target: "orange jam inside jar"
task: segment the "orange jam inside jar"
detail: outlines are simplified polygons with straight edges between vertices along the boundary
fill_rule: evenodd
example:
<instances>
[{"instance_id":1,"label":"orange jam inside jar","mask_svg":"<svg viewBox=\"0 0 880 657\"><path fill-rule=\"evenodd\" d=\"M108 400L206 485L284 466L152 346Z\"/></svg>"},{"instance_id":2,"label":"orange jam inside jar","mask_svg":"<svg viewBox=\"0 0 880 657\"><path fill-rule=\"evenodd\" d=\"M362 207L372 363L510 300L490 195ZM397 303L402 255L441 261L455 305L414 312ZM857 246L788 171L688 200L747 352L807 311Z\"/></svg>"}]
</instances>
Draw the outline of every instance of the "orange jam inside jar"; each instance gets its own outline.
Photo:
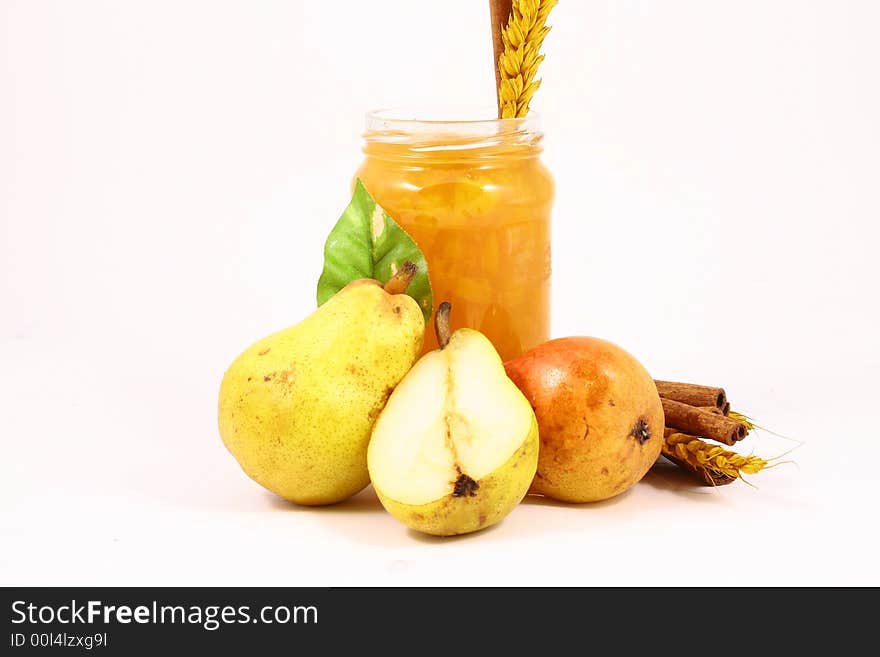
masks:
<instances>
[{"instance_id":1,"label":"orange jam inside jar","mask_svg":"<svg viewBox=\"0 0 880 657\"><path fill-rule=\"evenodd\" d=\"M547 340L550 332L551 215L555 182L540 159L542 137L535 114L519 119L434 121L411 118L403 112L382 111L367 114L363 161L356 175L375 200L414 238L426 257L433 290L435 309L443 300L452 303L451 328L468 327L479 330L491 340L503 360L508 360ZM425 351L438 348L432 326L426 330Z\"/></svg>"}]
</instances>

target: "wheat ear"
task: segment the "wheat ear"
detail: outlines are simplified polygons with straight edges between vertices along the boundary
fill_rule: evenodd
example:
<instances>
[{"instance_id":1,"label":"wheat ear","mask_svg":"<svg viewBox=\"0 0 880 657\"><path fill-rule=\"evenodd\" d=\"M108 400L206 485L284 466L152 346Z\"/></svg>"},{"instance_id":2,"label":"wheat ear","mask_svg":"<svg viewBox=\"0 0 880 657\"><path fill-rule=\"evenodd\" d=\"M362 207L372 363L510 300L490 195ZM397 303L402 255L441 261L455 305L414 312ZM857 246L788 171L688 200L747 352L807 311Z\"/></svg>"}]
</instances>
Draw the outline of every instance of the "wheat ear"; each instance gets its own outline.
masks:
<instances>
[{"instance_id":1,"label":"wheat ear","mask_svg":"<svg viewBox=\"0 0 880 657\"><path fill-rule=\"evenodd\" d=\"M756 456L744 456L711 444L692 436L667 430L662 448L663 453L684 461L693 468L706 472L711 475L721 475L732 478L741 478L741 474L754 474L764 469L769 462Z\"/></svg>"},{"instance_id":2,"label":"wheat ear","mask_svg":"<svg viewBox=\"0 0 880 657\"><path fill-rule=\"evenodd\" d=\"M728 413L728 417L746 426L746 430L750 431L755 430L756 426L749 417L745 415L731 410Z\"/></svg>"},{"instance_id":3,"label":"wheat ear","mask_svg":"<svg viewBox=\"0 0 880 657\"><path fill-rule=\"evenodd\" d=\"M508 25L502 32L503 50L499 58L500 85L498 90L500 118L511 118L524 117L528 112L530 102L541 81L535 77L538 68L544 57L539 51L550 27L545 24L550 11L557 4L557 0L513 0L512 11Z\"/></svg>"}]
</instances>

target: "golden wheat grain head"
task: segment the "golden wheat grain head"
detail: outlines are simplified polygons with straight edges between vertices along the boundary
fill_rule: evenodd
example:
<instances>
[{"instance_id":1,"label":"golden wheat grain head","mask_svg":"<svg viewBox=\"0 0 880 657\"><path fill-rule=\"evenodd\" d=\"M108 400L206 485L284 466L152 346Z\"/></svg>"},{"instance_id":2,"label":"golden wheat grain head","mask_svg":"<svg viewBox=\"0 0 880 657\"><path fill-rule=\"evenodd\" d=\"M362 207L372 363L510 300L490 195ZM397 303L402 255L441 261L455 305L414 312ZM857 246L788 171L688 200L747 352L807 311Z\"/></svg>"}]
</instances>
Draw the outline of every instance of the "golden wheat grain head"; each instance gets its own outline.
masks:
<instances>
[{"instance_id":1,"label":"golden wheat grain head","mask_svg":"<svg viewBox=\"0 0 880 657\"><path fill-rule=\"evenodd\" d=\"M514 118L527 116L532 98L540 85L540 80L535 79L538 68L544 58L540 53L541 46L550 29L546 22L548 16L553 7L557 4L556 0L513 0L510 20L502 32L503 49L498 62L500 81L498 92L499 106L499 115L503 118Z\"/></svg>"}]
</instances>

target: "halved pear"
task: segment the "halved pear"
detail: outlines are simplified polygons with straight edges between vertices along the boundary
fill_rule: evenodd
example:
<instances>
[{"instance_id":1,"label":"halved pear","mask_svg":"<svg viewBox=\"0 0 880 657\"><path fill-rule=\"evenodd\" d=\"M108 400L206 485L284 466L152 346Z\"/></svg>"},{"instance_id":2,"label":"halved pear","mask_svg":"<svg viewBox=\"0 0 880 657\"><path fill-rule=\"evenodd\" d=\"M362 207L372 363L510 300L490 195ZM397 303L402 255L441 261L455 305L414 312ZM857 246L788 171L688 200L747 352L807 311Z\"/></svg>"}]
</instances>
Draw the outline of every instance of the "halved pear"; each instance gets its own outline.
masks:
<instances>
[{"instance_id":1,"label":"halved pear","mask_svg":"<svg viewBox=\"0 0 880 657\"><path fill-rule=\"evenodd\" d=\"M471 532L490 526L505 517L524 497L536 472L538 453L538 425L530 403L507 376L501 360L490 341L476 330L460 329L449 338L447 325L445 337L438 328L438 342L446 346L423 356L397 386L375 424L368 449L368 468L373 485L384 507L401 522L423 533L446 536ZM438 314L438 326L443 312L448 317L448 304L442 304Z\"/></svg>"}]
</instances>

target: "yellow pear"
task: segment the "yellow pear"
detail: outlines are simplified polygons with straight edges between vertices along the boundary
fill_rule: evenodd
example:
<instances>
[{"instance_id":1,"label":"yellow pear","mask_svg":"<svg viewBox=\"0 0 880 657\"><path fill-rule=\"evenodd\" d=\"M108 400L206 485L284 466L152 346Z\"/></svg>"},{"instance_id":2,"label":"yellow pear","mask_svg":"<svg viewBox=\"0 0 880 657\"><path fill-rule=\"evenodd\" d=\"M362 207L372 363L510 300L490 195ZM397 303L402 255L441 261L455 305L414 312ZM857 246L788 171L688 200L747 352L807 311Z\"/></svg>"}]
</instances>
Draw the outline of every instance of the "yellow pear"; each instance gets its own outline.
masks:
<instances>
[{"instance_id":1,"label":"yellow pear","mask_svg":"<svg viewBox=\"0 0 880 657\"><path fill-rule=\"evenodd\" d=\"M416 360L423 345L425 318L416 300L402 293L415 273L410 263L383 288L380 282L367 278L351 282L302 322L262 339L243 352L226 371L221 384L219 399L219 429L223 442L249 476L264 487L297 504L316 505L338 503L362 489L369 483L366 454L373 425L392 391Z\"/></svg>"},{"instance_id":2,"label":"yellow pear","mask_svg":"<svg viewBox=\"0 0 880 657\"><path fill-rule=\"evenodd\" d=\"M535 474L538 457L538 424L530 404L506 374L501 360L490 341L476 330L460 329L449 337L448 322L449 304L443 303L436 315L440 348L423 356L398 385L376 422L368 450L368 465L372 483L384 507L401 522L416 530L435 535L454 535L476 531L500 521L523 499Z\"/></svg>"}]
</instances>

